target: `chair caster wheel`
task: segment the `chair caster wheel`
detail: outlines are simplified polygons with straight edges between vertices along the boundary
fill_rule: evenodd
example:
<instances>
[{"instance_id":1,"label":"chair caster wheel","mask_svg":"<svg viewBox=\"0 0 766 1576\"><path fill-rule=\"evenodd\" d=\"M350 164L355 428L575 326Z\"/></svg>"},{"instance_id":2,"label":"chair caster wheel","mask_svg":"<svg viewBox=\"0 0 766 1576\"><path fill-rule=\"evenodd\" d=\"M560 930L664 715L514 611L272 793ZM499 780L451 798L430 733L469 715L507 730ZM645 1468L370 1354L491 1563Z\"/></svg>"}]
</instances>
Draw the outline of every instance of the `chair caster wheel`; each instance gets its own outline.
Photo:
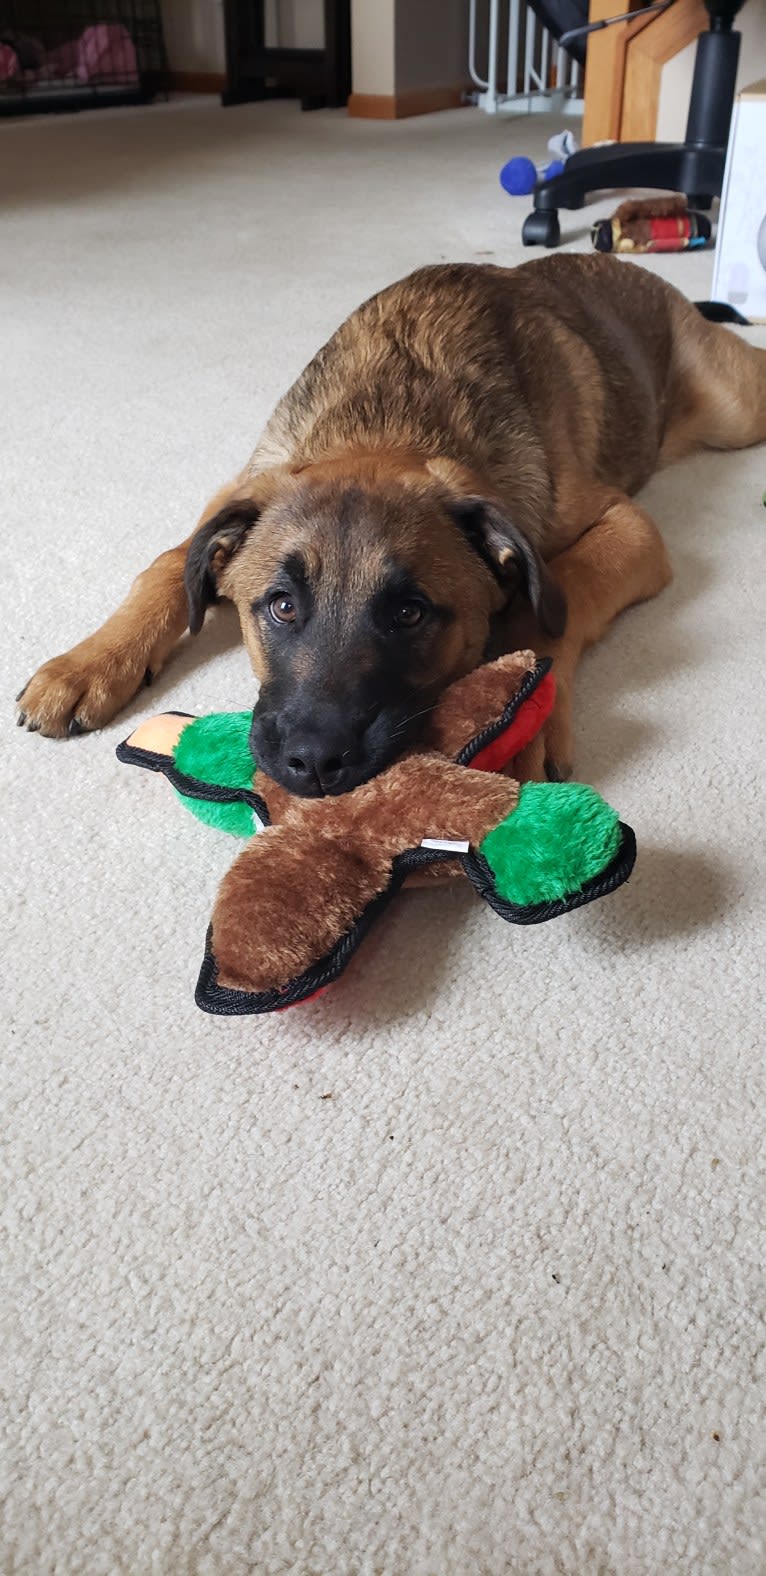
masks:
<instances>
[{"instance_id":1,"label":"chair caster wheel","mask_svg":"<svg viewBox=\"0 0 766 1576\"><path fill-rule=\"evenodd\" d=\"M560 243L560 230L557 210L535 210L525 219L522 231L522 241L524 246L542 245L548 248L555 248Z\"/></svg>"}]
</instances>

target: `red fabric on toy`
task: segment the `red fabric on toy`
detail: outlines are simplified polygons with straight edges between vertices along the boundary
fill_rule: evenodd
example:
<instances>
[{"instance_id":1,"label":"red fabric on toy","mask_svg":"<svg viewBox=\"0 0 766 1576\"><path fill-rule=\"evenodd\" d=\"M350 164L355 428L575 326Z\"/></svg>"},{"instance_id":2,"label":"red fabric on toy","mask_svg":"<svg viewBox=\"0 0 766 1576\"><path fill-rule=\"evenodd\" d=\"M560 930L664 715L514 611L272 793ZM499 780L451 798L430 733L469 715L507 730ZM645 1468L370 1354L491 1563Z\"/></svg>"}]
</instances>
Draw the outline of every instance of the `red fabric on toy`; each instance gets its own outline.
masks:
<instances>
[{"instance_id":1,"label":"red fabric on toy","mask_svg":"<svg viewBox=\"0 0 766 1576\"><path fill-rule=\"evenodd\" d=\"M482 771L499 772L536 737L552 712L555 702L556 687L553 671L547 673L531 696L524 702L510 726L474 756L470 763L471 767Z\"/></svg>"}]
</instances>

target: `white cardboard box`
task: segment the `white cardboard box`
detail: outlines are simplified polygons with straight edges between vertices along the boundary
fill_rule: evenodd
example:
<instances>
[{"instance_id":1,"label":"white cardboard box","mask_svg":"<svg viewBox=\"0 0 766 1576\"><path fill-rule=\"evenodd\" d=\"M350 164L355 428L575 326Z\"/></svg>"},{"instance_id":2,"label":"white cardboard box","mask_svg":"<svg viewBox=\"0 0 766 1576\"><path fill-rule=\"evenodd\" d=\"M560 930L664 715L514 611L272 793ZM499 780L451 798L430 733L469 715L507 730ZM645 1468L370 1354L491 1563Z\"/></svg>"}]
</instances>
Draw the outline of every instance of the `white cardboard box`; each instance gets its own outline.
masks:
<instances>
[{"instance_id":1,"label":"white cardboard box","mask_svg":"<svg viewBox=\"0 0 766 1576\"><path fill-rule=\"evenodd\" d=\"M742 90L735 101L728 148L716 243L712 299L734 305L746 316L755 321L766 321L766 79Z\"/></svg>"}]
</instances>

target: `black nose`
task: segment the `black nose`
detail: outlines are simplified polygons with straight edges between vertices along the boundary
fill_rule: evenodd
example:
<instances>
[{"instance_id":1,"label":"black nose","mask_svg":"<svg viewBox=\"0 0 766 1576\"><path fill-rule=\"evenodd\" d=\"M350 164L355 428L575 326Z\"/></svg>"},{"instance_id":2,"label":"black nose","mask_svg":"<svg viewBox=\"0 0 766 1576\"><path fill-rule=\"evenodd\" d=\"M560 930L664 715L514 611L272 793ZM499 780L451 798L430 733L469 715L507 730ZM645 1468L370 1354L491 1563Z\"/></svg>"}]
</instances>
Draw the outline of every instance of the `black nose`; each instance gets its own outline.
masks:
<instances>
[{"instance_id":1,"label":"black nose","mask_svg":"<svg viewBox=\"0 0 766 1576\"><path fill-rule=\"evenodd\" d=\"M340 794L351 784L358 762L358 751L356 741L350 728L339 726L333 729L324 728L320 730L302 728L291 730L283 740L282 752L283 774L286 782L297 794Z\"/></svg>"}]
</instances>

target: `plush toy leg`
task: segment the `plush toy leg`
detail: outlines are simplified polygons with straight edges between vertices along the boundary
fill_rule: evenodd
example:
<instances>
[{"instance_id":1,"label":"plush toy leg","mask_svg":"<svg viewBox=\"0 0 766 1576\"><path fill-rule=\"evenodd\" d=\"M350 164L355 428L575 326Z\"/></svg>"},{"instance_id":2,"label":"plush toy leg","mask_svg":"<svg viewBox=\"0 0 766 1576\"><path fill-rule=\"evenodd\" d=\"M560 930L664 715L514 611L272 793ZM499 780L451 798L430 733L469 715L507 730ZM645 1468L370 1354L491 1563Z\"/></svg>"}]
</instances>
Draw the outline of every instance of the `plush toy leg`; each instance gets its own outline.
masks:
<instances>
[{"instance_id":1,"label":"plush toy leg","mask_svg":"<svg viewBox=\"0 0 766 1576\"><path fill-rule=\"evenodd\" d=\"M245 849L221 883L212 919L212 945L220 985L253 993L283 988L326 955L376 896L388 887L391 877L391 858L384 848L376 858L366 849L364 859L337 839L322 837L303 842L292 826L269 827Z\"/></svg>"},{"instance_id":2,"label":"plush toy leg","mask_svg":"<svg viewBox=\"0 0 766 1576\"><path fill-rule=\"evenodd\" d=\"M616 813L592 788L581 784L527 783L521 788L517 809L483 839L479 850L493 874L497 894L506 902L522 907L563 900L576 894L608 867L620 849L622 830Z\"/></svg>"},{"instance_id":3,"label":"plush toy leg","mask_svg":"<svg viewBox=\"0 0 766 1576\"><path fill-rule=\"evenodd\" d=\"M183 803L199 820L241 837L250 837L264 823L248 800L229 803L215 795L215 789L250 790L256 767L248 744L253 711L218 713L196 719L181 733L174 754L176 768L187 777L210 786L210 795L197 798L178 790Z\"/></svg>"},{"instance_id":4,"label":"plush toy leg","mask_svg":"<svg viewBox=\"0 0 766 1576\"><path fill-rule=\"evenodd\" d=\"M485 726L500 717L529 674L534 671L537 659L532 649L506 654L454 683L442 697L426 731L426 740L429 746L450 758L454 757L467 742L479 734Z\"/></svg>"},{"instance_id":5,"label":"plush toy leg","mask_svg":"<svg viewBox=\"0 0 766 1576\"><path fill-rule=\"evenodd\" d=\"M395 867L396 857L428 837L465 840L476 848L488 830L516 807L518 786L504 777L468 770L435 755L415 755L395 763L383 776L343 796L292 801L285 823L268 828L249 844L222 881L212 920L212 946L220 985L250 992L282 989L328 955L378 897L400 884L405 871Z\"/></svg>"}]
</instances>

